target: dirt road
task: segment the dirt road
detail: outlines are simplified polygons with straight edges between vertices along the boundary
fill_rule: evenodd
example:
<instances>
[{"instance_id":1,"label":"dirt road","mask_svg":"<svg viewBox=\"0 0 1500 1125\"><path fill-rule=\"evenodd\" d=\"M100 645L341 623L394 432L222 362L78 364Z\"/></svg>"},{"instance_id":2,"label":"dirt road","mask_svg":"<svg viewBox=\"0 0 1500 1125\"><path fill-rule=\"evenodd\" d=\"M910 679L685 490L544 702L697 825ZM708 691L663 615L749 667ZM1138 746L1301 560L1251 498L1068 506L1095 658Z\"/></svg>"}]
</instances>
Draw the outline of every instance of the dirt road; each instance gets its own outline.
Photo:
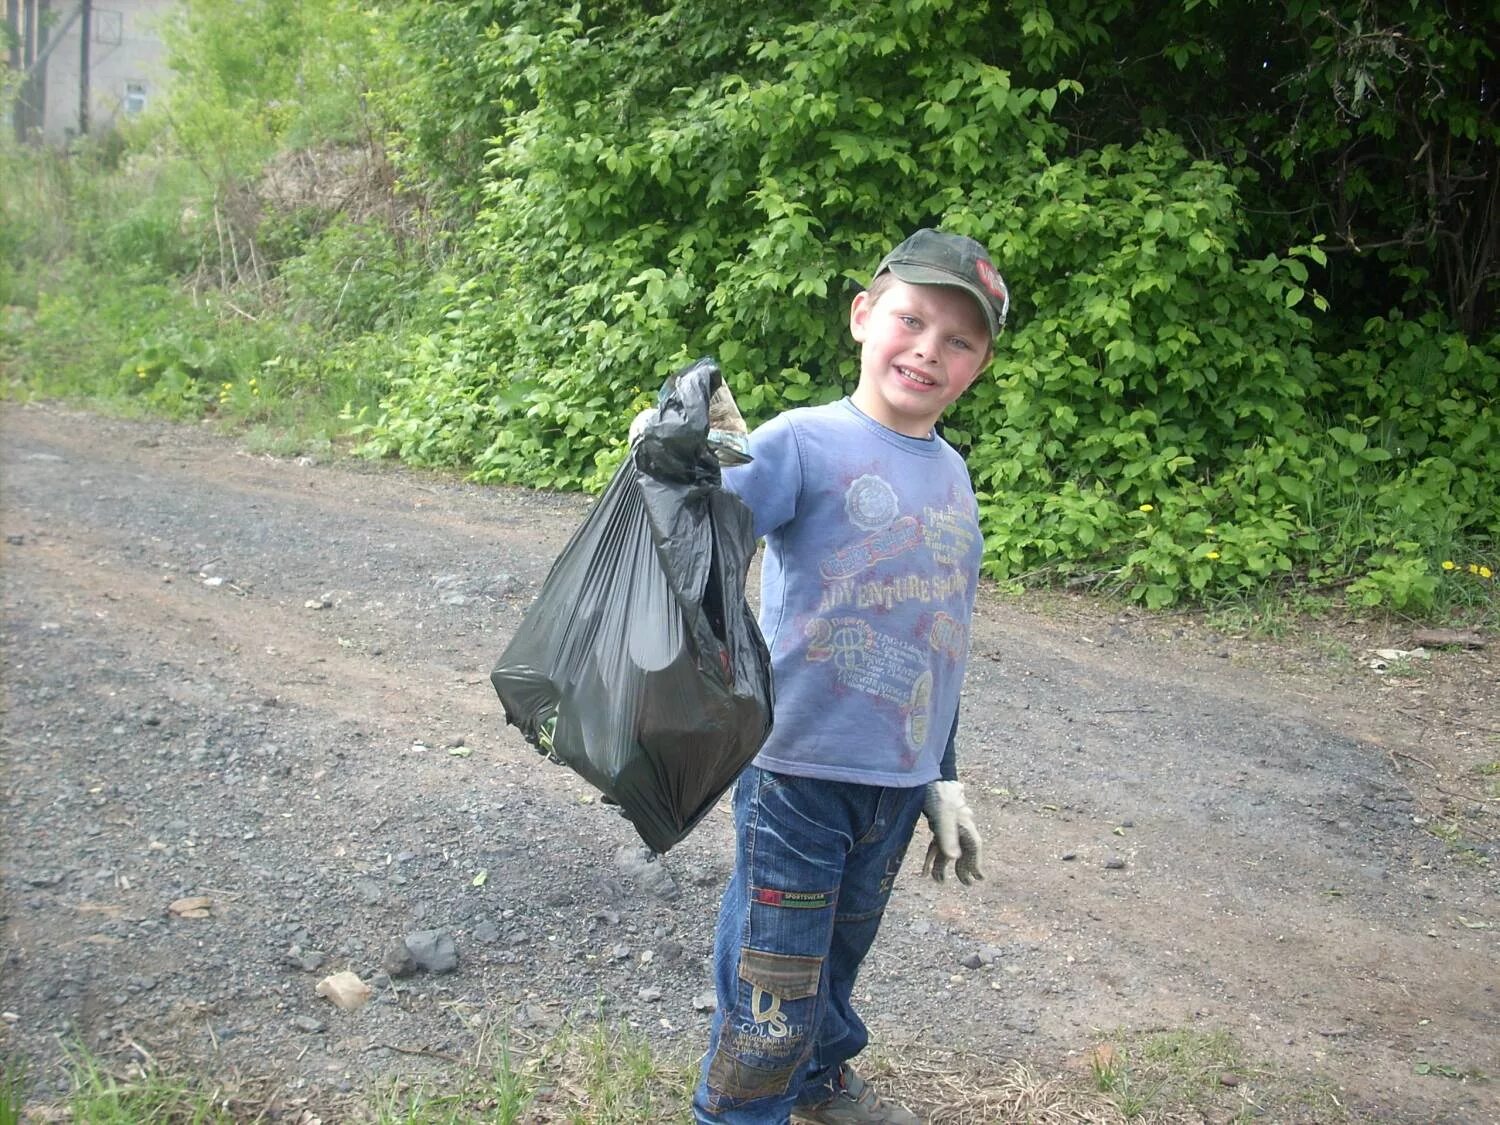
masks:
<instances>
[{"instance_id":1,"label":"dirt road","mask_svg":"<svg viewBox=\"0 0 1500 1125\"><path fill-rule=\"evenodd\" d=\"M497 1024L546 1029L569 1019L625 1020L687 1058L703 1038L713 910L732 855L724 806L658 864L641 864L633 829L569 773L538 758L505 723L486 676L587 503L585 498L481 487L387 467L254 457L204 429L107 420L54 408L5 406L3 416L4 783L2 1050L31 1058L42 1096L62 1083L61 1045L72 1038L109 1057L148 1053L209 1070L280 1074L309 1096L361 1089L373 1079L445 1065ZM989 879L978 888L935 887L909 862L862 988L876 1035L888 1047L955 1046L984 1059L1024 1058L1046 1073L1076 1067L1104 1031L1231 1031L1272 1074L1325 1084L1351 1121L1500 1122L1500 811L1482 769L1500 759L1495 649L1439 652L1377 676L1364 652L1406 640L1353 622L1320 653L1214 635L1184 618L1113 617L1084 607L1042 615L985 591L966 693L962 765L986 844ZM419 930L453 938L457 968L387 979L387 952ZM317 980L343 968L377 984L375 1001L345 1013L314 994Z\"/></svg>"}]
</instances>

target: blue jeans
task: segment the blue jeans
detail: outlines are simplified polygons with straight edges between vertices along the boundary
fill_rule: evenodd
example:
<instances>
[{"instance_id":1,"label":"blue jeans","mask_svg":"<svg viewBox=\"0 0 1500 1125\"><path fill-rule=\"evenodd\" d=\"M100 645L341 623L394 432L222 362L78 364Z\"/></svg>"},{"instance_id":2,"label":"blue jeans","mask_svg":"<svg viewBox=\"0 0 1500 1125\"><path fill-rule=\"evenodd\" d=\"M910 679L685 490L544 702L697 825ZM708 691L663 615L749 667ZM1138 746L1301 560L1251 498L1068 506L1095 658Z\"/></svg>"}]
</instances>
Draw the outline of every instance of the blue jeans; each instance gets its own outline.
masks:
<instances>
[{"instance_id":1,"label":"blue jeans","mask_svg":"<svg viewBox=\"0 0 1500 1125\"><path fill-rule=\"evenodd\" d=\"M696 1121L730 1125L783 1125L795 1104L824 1100L839 1066L866 1046L869 1034L850 1001L857 972L874 939L921 809L925 787L885 788L775 774L752 766L738 779L733 800L737 837L736 865L722 901L716 933L714 967L718 1002L694 1107Z\"/></svg>"}]
</instances>

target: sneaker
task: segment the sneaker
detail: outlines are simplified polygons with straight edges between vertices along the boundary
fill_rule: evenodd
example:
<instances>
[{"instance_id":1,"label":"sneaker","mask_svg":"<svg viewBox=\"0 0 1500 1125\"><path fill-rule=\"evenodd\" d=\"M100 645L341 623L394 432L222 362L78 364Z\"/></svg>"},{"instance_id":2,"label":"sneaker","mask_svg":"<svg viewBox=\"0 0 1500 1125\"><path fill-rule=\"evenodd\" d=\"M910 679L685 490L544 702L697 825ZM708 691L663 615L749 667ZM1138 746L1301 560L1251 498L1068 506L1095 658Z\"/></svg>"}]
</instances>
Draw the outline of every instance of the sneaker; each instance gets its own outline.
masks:
<instances>
[{"instance_id":1,"label":"sneaker","mask_svg":"<svg viewBox=\"0 0 1500 1125\"><path fill-rule=\"evenodd\" d=\"M906 1108L881 1098L872 1087L857 1075L846 1063L834 1078L832 1096L822 1102L796 1105L791 1114L792 1122L807 1125L921 1125L920 1119Z\"/></svg>"}]
</instances>

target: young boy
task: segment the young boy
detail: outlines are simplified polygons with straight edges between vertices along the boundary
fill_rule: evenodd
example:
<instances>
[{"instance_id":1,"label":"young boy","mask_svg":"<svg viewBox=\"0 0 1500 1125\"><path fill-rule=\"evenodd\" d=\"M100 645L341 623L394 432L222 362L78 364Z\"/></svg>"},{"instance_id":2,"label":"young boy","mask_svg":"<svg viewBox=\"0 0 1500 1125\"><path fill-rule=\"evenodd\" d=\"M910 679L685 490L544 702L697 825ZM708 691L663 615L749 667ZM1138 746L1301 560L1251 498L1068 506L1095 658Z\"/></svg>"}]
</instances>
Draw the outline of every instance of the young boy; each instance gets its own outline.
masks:
<instances>
[{"instance_id":1,"label":"young boy","mask_svg":"<svg viewBox=\"0 0 1500 1125\"><path fill-rule=\"evenodd\" d=\"M849 331L862 350L857 390L839 403L785 412L750 435L752 463L724 470L724 483L753 511L756 535L765 538L761 624L771 650L775 691L774 730L733 791L738 853L716 930L715 969L718 1003L693 1112L700 1123L917 1122L915 1114L878 1098L848 1064L869 1039L851 1000L855 977L874 937L920 813L926 812L934 835L923 871L941 881L950 861L963 884L982 878L981 842L956 773L954 739L981 553L976 497L961 457L933 431L934 423L985 369L1008 308L1007 290L983 247L971 239L923 228L880 262L871 286L852 301Z\"/></svg>"}]
</instances>

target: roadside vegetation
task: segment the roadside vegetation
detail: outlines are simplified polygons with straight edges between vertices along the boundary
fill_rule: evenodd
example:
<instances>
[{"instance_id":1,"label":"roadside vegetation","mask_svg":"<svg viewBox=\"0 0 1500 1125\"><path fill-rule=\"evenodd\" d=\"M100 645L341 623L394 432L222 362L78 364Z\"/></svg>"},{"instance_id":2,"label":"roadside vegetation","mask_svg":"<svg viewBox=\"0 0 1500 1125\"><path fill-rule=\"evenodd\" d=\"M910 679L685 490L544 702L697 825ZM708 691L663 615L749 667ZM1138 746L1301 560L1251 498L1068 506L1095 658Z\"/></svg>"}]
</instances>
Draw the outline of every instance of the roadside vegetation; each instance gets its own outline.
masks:
<instances>
[{"instance_id":1,"label":"roadside vegetation","mask_svg":"<svg viewBox=\"0 0 1500 1125\"><path fill-rule=\"evenodd\" d=\"M910 3L895 11L834 1L733 10L705 4L556 6L521 0L445 4L191 0L172 36L175 96L144 118L55 154L6 141L0 153L0 342L6 395L73 396L119 409L224 421L268 451L347 449L538 487L596 489L622 457L623 423L684 360L716 355L750 421L848 392L856 375L842 310L881 250L917 224L942 224L988 243L1016 292L993 372L952 413L945 434L966 452L980 494L990 577L1014 589L1063 584L1161 608L1271 592L1468 623L1493 623L1500 534L1497 312L1495 60L1475 8L1353 0L1226 22L1213 1L1163 7L1143 20L1127 5Z\"/></svg>"},{"instance_id":2,"label":"roadside vegetation","mask_svg":"<svg viewBox=\"0 0 1500 1125\"><path fill-rule=\"evenodd\" d=\"M363 1122L369 1125L454 1125L481 1120L497 1125L688 1125L694 1061L655 1056L643 1036L626 1028L566 1028L547 1039L524 1043L483 1039L471 1058L442 1059L443 1071L426 1070L330 1101L313 1101L264 1077L207 1081L143 1054L123 1063L73 1051L73 1092L51 1104L35 1099L23 1109L19 1070L11 1067L0 1103L0 1125L26 1121L68 1121L84 1125L149 1122L167 1125L241 1125L246 1122ZM1332 1125L1351 1120L1337 1090L1326 1083L1248 1062L1238 1044L1224 1032L1115 1032L1104 1035L1059 1074L1047 1076L1020 1062L963 1056L936 1049L910 1047L895 1061L876 1053L864 1068L897 1096L947 1125L993 1125L997 1122L1025 1122L1029 1125L1179 1125L1262 1121Z\"/></svg>"},{"instance_id":3,"label":"roadside vegetation","mask_svg":"<svg viewBox=\"0 0 1500 1125\"><path fill-rule=\"evenodd\" d=\"M749 421L847 394L857 374L843 311L882 250L919 225L940 225L986 242L1013 289L1012 317L992 370L944 425L968 459L981 502L988 576L1009 590L1080 589L1158 609L1194 607L1267 631L1295 615L1375 610L1448 626L1500 627L1500 269L1498 69L1478 0L1296 2L1226 19L1217 0L1150 6L1070 0L722 5L693 0L555 5L532 0L188 0L170 39L176 87L168 104L58 153L0 135L0 395L226 425L267 453L387 457L533 488L598 489L622 458L626 423L674 368L703 353L717 357ZM1336 1096L1302 1086L1265 1103L1255 1069L1191 1043L1174 1050L1123 1035L1065 1082L950 1059L911 1093L931 1104L959 1072L969 1087L944 1120L1037 1121L1192 1120L1202 1098L1258 1118L1340 1120ZM370 1121L669 1121L692 1062L653 1059L632 1036L599 1030L461 1066L436 1086L393 1087L363 1105ZM179 1080L147 1059L127 1074L80 1055L64 1117L86 1122L257 1120L254 1097ZM18 1119L20 1078L10 1070L0 1123Z\"/></svg>"}]
</instances>

